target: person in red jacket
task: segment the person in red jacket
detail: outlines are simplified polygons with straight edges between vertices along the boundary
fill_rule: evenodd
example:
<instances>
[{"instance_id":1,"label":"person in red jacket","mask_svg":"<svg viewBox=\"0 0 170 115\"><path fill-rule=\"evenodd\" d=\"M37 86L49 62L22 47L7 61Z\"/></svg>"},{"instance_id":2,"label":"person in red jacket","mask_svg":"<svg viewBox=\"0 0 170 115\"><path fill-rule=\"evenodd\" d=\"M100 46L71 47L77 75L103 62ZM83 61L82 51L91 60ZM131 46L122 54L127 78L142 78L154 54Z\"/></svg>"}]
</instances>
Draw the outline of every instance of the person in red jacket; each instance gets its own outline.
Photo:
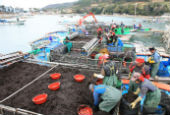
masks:
<instances>
[{"instance_id":1,"label":"person in red jacket","mask_svg":"<svg viewBox=\"0 0 170 115\"><path fill-rule=\"evenodd\" d=\"M103 30L101 26L97 29L97 38L100 39L100 43L102 40L102 36Z\"/></svg>"},{"instance_id":2,"label":"person in red jacket","mask_svg":"<svg viewBox=\"0 0 170 115\"><path fill-rule=\"evenodd\" d=\"M130 72L129 73L129 80L135 71L136 72L137 72L141 74L144 78L149 79L150 79L150 70L149 66L145 65L145 60L141 58L137 58L135 62L132 63L129 67ZM131 81L130 82L129 87L129 91L133 91L134 92L138 87L139 86L138 83Z\"/></svg>"}]
</instances>

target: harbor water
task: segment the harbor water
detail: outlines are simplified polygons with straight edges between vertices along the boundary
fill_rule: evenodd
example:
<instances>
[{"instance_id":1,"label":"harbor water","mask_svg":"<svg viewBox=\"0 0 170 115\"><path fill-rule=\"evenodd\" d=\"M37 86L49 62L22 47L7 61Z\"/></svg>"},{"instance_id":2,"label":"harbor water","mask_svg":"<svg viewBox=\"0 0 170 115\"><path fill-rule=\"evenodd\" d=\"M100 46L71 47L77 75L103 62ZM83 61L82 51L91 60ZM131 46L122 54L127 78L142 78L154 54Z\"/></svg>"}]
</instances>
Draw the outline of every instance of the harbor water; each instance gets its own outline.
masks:
<instances>
[{"instance_id":1,"label":"harbor water","mask_svg":"<svg viewBox=\"0 0 170 115\"><path fill-rule=\"evenodd\" d=\"M74 16L68 15L35 15L37 16L33 16L26 19L26 21L24 25L0 25L0 52L1 54L5 54L16 51L20 51L27 52L31 50L30 43L31 42L35 40L44 36L48 33L51 32L59 30L67 30L67 25L73 23L78 23L78 20L82 17L78 15ZM117 17L113 16L96 16L97 20L100 22L111 23L112 21L117 23L121 23L122 22L127 25L139 24L140 23L142 24L144 28L153 28L159 30L164 30L165 28L165 24L159 23L145 23L144 24L143 19L137 18ZM86 20L90 21L93 19L90 17ZM161 39L156 39L159 40Z\"/></svg>"}]
</instances>

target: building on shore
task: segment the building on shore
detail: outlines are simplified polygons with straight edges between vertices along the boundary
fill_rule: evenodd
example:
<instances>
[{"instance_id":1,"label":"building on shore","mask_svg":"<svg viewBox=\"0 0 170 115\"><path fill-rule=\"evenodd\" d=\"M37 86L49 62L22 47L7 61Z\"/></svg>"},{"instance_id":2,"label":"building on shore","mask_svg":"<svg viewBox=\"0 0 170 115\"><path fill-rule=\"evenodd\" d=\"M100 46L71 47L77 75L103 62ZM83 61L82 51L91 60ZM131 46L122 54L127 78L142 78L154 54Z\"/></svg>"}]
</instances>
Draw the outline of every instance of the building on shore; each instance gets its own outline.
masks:
<instances>
[{"instance_id":1,"label":"building on shore","mask_svg":"<svg viewBox=\"0 0 170 115\"><path fill-rule=\"evenodd\" d=\"M5 13L18 13L23 12L25 11L21 8L14 8L10 6L8 6L0 5L0 12Z\"/></svg>"},{"instance_id":2,"label":"building on shore","mask_svg":"<svg viewBox=\"0 0 170 115\"><path fill-rule=\"evenodd\" d=\"M152 2L165 2L165 0L149 0Z\"/></svg>"}]
</instances>

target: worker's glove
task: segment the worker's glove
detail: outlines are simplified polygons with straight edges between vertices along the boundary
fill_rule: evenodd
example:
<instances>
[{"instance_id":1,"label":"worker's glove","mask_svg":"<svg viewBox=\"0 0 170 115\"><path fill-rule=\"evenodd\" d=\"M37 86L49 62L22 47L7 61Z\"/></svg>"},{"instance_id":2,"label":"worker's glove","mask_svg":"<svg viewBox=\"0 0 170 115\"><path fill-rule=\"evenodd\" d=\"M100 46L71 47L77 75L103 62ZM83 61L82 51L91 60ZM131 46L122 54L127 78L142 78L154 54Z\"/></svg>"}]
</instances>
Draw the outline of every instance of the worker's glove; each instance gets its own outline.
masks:
<instances>
[{"instance_id":1,"label":"worker's glove","mask_svg":"<svg viewBox=\"0 0 170 115\"><path fill-rule=\"evenodd\" d=\"M134 95L138 95L140 92L140 88L136 88L138 89L134 92Z\"/></svg>"},{"instance_id":2,"label":"worker's glove","mask_svg":"<svg viewBox=\"0 0 170 115\"><path fill-rule=\"evenodd\" d=\"M134 109L136 105L136 102L132 102L130 105L132 109Z\"/></svg>"},{"instance_id":3,"label":"worker's glove","mask_svg":"<svg viewBox=\"0 0 170 115\"><path fill-rule=\"evenodd\" d=\"M97 77L98 74L94 73L93 76L96 77Z\"/></svg>"},{"instance_id":4,"label":"worker's glove","mask_svg":"<svg viewBox=\"0 0 170 115\"><path fill-rule=\"evenodd\" d=\"M130 104L130 106L133 110L135 108L137 103L143 99L139 96L135 101Z\"/></svg>"},{"instance_id":5,"label":"worker's glove","mask_svg":"<svg viewBox=\"0 0 170 115\"><path fill-rule=\"evenodd\" d=\"M128 79L130 79L132 74L133 73L129 72Z\"/></svg>"},{"instance_id":6,"label":"worker's glove","mask_svg":"<svg viewBox=\"0 0 170 115\"><path fill-rule=\"evenodd\" d=\"M103 79L105 77L103 75L94 73L93 77L94 76L96 78Z\"/></svg>"},{"instance_id":7,"label":"worker's glove","mask_svg":"<svg viewBox=\"0 0 170 115\"><path fill-rule=\"evenodd\" d=\"M148 61L151 65L152 64L156 62L151 58L153 57L149 57Z\"/></svg>"}]
</instances>

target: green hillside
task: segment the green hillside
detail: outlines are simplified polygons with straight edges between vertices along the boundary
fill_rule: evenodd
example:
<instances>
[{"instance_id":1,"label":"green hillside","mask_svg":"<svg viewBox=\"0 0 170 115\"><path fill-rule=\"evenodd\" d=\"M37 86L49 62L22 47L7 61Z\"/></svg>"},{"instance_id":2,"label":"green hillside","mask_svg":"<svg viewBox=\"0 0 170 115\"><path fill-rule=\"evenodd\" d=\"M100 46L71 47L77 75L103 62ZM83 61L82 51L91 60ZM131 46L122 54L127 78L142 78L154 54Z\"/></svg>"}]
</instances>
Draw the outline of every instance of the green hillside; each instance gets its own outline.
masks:
<instances>
[{"instance_id":1,"label":"green hillside","mask_svg":"<svg viewBox=\"0 0 170 115\"><path fill-rule=\"evenodd\" d=\"M80 1L76 3L73 7L75 13L85 13L92 12L96 14L109 14L118 13L122 14L126 13L127 14L134 15L135 13L135 6L136 8L136 14L139 15L153 15L153 16L157 15L161 15L165 13L170 12L170 0L159 0L159 3L158 0L154 0L157 2L153 2L150 0L80 0Z\"/></svg>"}]
</instances>

